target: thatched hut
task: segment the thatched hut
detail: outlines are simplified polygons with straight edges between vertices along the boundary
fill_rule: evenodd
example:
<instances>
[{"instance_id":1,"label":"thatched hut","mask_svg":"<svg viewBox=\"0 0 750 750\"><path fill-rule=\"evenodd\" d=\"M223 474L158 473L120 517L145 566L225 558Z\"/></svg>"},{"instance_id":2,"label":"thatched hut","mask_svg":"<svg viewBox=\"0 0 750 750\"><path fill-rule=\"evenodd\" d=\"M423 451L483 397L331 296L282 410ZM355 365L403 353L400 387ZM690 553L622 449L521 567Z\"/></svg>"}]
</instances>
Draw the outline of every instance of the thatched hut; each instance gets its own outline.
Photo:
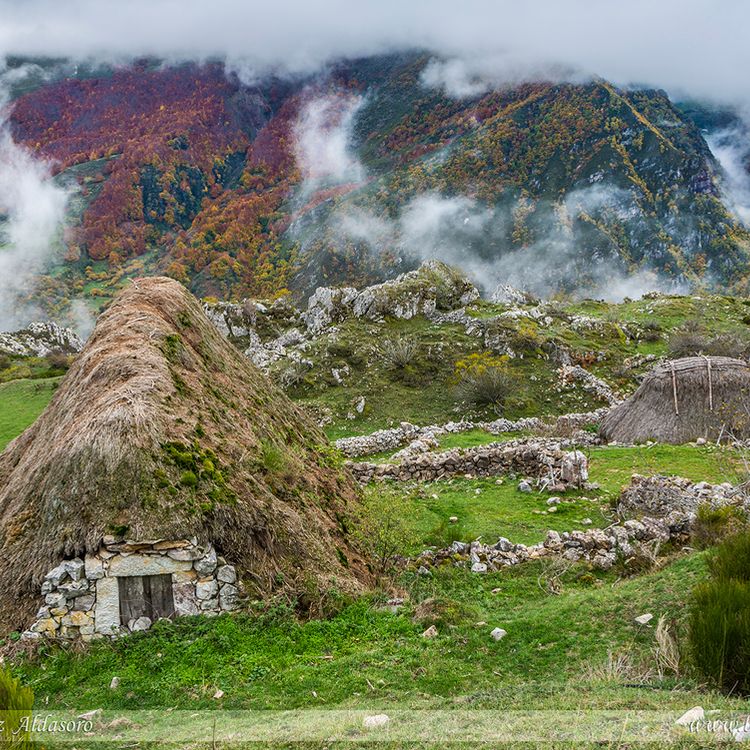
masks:
<instances>
[{"instance_id":1,"label":"thatched hut","mask_svg":"<svg viewBox=\"0 0 750 750\"><path fill-rule=\"evenodd\" d=\"M44 413L0 455L0 632L26 628L29 635L87 639L147 627L155 618L235 609L243 591L254 598L280 592L306 592L309 597L330 587L351 591L361 589L367 576L346 532L359 506L355 482L333 459L321 430L221 335L208 320L196 299L175 281L164 278L140 279L123 291L104 314Z\"/></svg>"},{"instance_id":2,"label":"thatched hut","mask_svg":"<svg viewBox=\"0 0 750 750\"><path fill-rule=\"evenodd\" d=\"M631 397L608 413L600 425L600 436L608 442L636 443L648 440L678 444L702 438L710 440L750 437L750 366L743 360L724 357L695 356L669 361L654 368Z\"/></svg>"}]
</instances>

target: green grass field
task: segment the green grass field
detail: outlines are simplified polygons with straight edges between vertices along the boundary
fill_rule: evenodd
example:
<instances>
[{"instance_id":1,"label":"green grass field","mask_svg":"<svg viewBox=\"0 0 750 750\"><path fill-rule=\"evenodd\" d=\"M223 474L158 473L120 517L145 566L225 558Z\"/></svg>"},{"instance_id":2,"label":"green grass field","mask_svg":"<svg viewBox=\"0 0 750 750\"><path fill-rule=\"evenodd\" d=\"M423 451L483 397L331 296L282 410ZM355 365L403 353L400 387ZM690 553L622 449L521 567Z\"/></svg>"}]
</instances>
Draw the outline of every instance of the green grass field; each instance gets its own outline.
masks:
<instances>
[{"instance_id":1,"label":"green grass field","mask_svg":"<svg viewBox=\"0 0 750 750\"><path fill-rule=\"evenodd\" d=\"M408 569L367 595L351 601L329 591L324 618L303 619L289 602L253 603L245 614L157 623L149 632L80 649L46 644L36 656L15 660L12 670L35 691L38 710L159 709L156 722L168 721L169 711L182 711L180 725L185 731L200 711L218 709L363 709L371 712L432 710L461 711L672 711L675 717L690 708L750 710L747 700L717 694L695 677L685 645L678 674L658 667L654 628L635 625L634 617L647 611L670 621L683 645L691 589L706 577L705 553L669 550L654 571L626 578L620 565L605 573L580 563L558 570L552 560L536 561L482 576L445 565L424 578ZM713 482L743 480L743 463L734 449L708 445L585 448L595 489L569 490L555 512L549 513L548 492L520 493L516 477L444 480L428 483L369 485L365 496L402 520L408 533L400 552L410 556L431 545L445 546L455 539L493 541L502 536L527 545L542 541L547 531L605 526L612 522L614 500L633 474L671 474ZM455 360L480 346L459 327L441 328L419 319L379 324L345 321L335 341L319 341L310 353L317 376L291 393L296 400L332 417L326 429L330 437L364 433L406 420L424 424L461 418L450 383ZM687 297L612 305L587 301L566 304L567 313L606 320L610 327L574 330L558 317L544 335L565 342L575 352L605 351L606 356L589 367L610 381L632 388L635 371L620 372L626 356L665 352L666 342L625 340L618 322L657 320L666 330L703 311L715 330L738 330L748 307L737 300L715 297L700 305ZM544 354L536 353L511 363L521 378L520 397L509 406L509 417L584 410L601 404L579 388L557 391L556 371ZM0 448L25 429L47 404L59 379L19 380L0 385ZM427 380L406 382L385 369L361 345L385 334L418 336ZM440 448L469 447L515 437L474 430L440 438ZM352 374L342 386L327 373L347 363ZM359 394L367 398L364 413L346 417ZM393 596L405 599L396 613L382 607ZM489 317L503 310L482 305L475 313ZM550 595L546 583L559 575L559 593ZM439 632L435 639L422 638L423 631L433 623ZM624 741L589 745L614 748L635 747ZM686 739L679 747L705 747L712 743ZM489 635L496 626L508 631L498 643ZM213 747L196 741L177 743L180 748ZM554 743L544 747L584 747L584 742ZM380 743L389 748L413 747L411 743ZM293 747L335 747L336 742ZM122 746L149 747L137 740ZM388 461L387 453L369 459ZM117 746L107 741L92 748ZM109 688L116 675L120 687Z\"/></svg>"},{"instance_id":2,"label":"green grass field","mask_svg":"<svg viewBox=\"0 0 750 750\"><path fill-rule=\"evenodd\" d=\"M657 674L653 668L654 629L634 625L633 617L646 611L673 619L683 627L689 591L705 574L702 552L673 557L666 567L639 577L620 580L615 572L601 573L579 563L563 574L561 594L549 595L542 584L550 571L548 562L536 562L486 575L474 575L464 569L439 569L428 579L405 572L390 591L406 597L405 607L395 615L378 608L386 593L340 602L329 618L305 621L281 604L247 615L184 619L174 623L159 623L151 632L111 643L95 643L85 654L54 646L44 648L43 659L22 663L18 672L50 708L205 708L382 707L443 708L467 704L474 708L520 709L532 701L535 708L613 708L686 707L707 701L718 708L744 704L706 692L689 675ZM409 524L414 540L412 552L451 540L504 536L526 543L540 541L548 528L574 529L585 514L599 527L609 522L609 499L634 471L648 471L652 461L694 479L721 480L734 455L709 447L657 446L653 448L600 448L591 452L592 478L603 484L599 493L573 493L556 514L544 515L547 494L520 494L512 480L456 480L404 487L371 485L367 492L393 494L389 507ZM608 668L611 654L622 656L628 668L616 673ZM508 636L496 644L488 635L495 626L508 630ZM435 640L422 639L421 632L434 622L440 634ZM108 689L113 675L121 679L120 689ZM457 525L446 523L450 514L460 517ZM218 705L213 697L219 689L225 694Z\"/></svg>"},{"instance_id":3,"label":"green grass field","mask_svg":"<svg viewBox=\"0 0 750 750\"><path fill-rule=\"evenodd\" d=\"M48 404L61 378L49 378L47 379L21 380L0 384L0 450L4 449L9 442L31 425Z\"/></svg>"}]
</instances>

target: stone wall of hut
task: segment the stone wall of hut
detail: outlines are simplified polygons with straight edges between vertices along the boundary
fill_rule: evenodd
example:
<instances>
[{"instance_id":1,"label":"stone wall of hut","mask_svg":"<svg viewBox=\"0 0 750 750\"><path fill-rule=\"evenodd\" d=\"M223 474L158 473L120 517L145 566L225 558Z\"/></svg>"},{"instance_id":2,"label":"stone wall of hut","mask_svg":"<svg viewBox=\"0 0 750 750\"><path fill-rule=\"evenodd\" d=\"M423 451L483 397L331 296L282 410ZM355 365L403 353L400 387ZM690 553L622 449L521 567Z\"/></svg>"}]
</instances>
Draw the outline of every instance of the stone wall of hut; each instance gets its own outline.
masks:
<instances>
[{"instance_id":1,"label":"stone wall of hut","mask_svg":"<svg viewBox=\"0 0 750 750\"><path fill-rule=\"evenodd\" d=\"M120 578L130 576L171 575L175 616L204 614L209 616L238 609L241 589L235 568L219 555L211 544L201 545L195 540L125 542L109 537L103 541L98 553L63 561L46 575L41 590L42 604L30 629L24 633L24 637L90 641L101 637L113 637L150 628L153 623L148 617L135 618L126 623L121 622Z\"/></svg>"}]
</instances>

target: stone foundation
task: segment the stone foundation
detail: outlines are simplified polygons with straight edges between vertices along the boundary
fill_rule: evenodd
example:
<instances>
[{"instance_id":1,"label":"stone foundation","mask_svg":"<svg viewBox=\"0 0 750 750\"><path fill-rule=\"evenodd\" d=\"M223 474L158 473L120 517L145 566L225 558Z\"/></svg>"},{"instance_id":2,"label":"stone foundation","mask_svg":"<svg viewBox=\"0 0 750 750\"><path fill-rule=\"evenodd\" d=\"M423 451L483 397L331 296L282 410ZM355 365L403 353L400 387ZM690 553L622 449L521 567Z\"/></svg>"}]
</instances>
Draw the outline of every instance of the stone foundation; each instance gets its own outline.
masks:
<instances>
[{"instance_id":1,"label":"stone foundation","mask_svg":"<svg viewBox=\"0 0 750 750\"><path fill-rule=\"evenodd\" d=\"M750 500L742 488L726 483L715 485L705 482L694 483L685 478L673 476L645 476L633 474L630 482L621 492L618 503L618 512L621 516L630 518L645 515L657 517L664 517L675 511L684 513L695 514L701 505L707 505L714 509L730 504L750 510Z\"/></svg>"},{"instance_id":2,"label":"stone foundation","mask_svg":"<svg viewBox=\"0 0 750 750\"><path fill-rule=\"evenodd\" d=\"M196 540L125 542L106 537L98 552L81 559L65 560L47 574L40 590L45 602L37 613L35 623L23 635L28 638L46 637L55 639L91 641L96 638L117 636L148 628L153 624L148 617L140 617L125 624L121 622L119 578L133 576L171 575L175 616L204 614L211 615L238 609L241 590L235 569L218 555L212 545L199 545Z\"/></svg>"}]
</instances>

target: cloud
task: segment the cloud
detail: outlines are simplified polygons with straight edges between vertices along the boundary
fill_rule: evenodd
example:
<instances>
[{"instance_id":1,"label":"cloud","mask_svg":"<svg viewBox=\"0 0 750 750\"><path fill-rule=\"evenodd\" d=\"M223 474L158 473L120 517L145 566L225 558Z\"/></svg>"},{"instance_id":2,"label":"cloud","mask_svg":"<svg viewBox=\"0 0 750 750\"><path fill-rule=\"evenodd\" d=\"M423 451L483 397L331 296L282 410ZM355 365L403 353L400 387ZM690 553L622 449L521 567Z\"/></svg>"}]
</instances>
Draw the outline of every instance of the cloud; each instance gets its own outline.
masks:
<instances>
[{"instance_id":1,"label":"cloud","mask_svg":"<svg viewBox=\"0 0 750 750\"><path fill-rule=\"evenodd\" d=\"M688 283L663 278L647 266L633 271L626 269L614 251L606 256L583 253L571 229L573 221L582 214L604 214L624 220L632 215L634 200L628 192L619 188L597 184L569 194L562 202L544 207L546 218L537 221L537 238L530 246L513 249L508 239L512 231L514 215L522 204L488 207L464 196L448 196L429 192L415 197L392 220L358 207L340 206L329 219L330 238L343 244L347 241L363 243L375 254L393 249L410 262L438 259L461 268L487 296L500 284L509 284L545 297L562 290L575 290L576 294L615 301L628 297L635 298L653 290L687 293Z\"/></svg>"},{"instance_id":2,"label":"cloud","mask_svg":"<svg viewBox=\"0 0 750 750\"><path fill-rule=\"evenodd\" d=\"M476 97L486 92L504 86L542 80L552 82L584 82L592 77L570 68L541 61L535 62L522 62L506 54L489 54L485 56L468 55L446 59L434 58L427 65L421 75L422 84L430 88L438 88L444 90L449 96L460 99Z\"/></svg>"},{"instance_id":3,"label":"cloud","mask_svg":"<svg viewBox=\"0 0 750 750\"><path fill-rule=\"evenodd\" d=\"M427 48L450 60L458 60L442 70L443 81L470 93L473 77L496 79L528 70L568 70L600 75L621 84L646 84L729 102L749 101L745 72L750 66L750 46L746 42L746 31L750 26L750 4L743 0L632 0L628 3L596 2L589 0L465 0L459 4L451 0L382 0L376 3L352 3L345 0L277 0L273 3L245 0L131 0L125 4L85 0L0 0L0 54L33 54L107 58L147 55L194 59L215 56L228 58L249 75L272 68L293 71L312 70L335 58L417 47Z\"/></svg>"},{"instance_id":4,"label":"cloud","mask_svg":"<svg viewBox=\"0 0 750 750\"><path fill-rule=\"evenodd\" d=\"M724 202L745 225L750 227L750 162L750 135L746 127L738 125L735 127L727 128L716 131L707 135L706 139L712 152L723 169L724 177L722 188Z\"/></svg>"},{"instance_id":5,"label":"cloud","mask_svg":"<svg viewBox=\"0 0 750 750\"><path fill-rule=\"evenodd\" d=\"M36 274L44 270L54 251L54 241L64 219L69 192L52 181L49 163L38 159L27 150L14 142L6 122L0 119L0 215L5 219L0 225L0 329L6 330L25 325L39 313L22 299L31 292ZM9 86L19 81L23 74L20 69L0 73L0 112L8 112L1 104ZM30 75L39 74L33 65L25 71Z\"/></svg>"},{"instance_id":6,"label":"cloud","mask_svg":"<svg viewBox=\"0 0 750 750\"><path fill-rule=\"evenodd\" d=\"M351 146L351 137L353 121L363 102L363 97L341 94L311 98L302 109L293 129L295 157L304 181L304 193L323 187L362 181L365 176L365 170Z\"/></svg>"}]
</instances>

